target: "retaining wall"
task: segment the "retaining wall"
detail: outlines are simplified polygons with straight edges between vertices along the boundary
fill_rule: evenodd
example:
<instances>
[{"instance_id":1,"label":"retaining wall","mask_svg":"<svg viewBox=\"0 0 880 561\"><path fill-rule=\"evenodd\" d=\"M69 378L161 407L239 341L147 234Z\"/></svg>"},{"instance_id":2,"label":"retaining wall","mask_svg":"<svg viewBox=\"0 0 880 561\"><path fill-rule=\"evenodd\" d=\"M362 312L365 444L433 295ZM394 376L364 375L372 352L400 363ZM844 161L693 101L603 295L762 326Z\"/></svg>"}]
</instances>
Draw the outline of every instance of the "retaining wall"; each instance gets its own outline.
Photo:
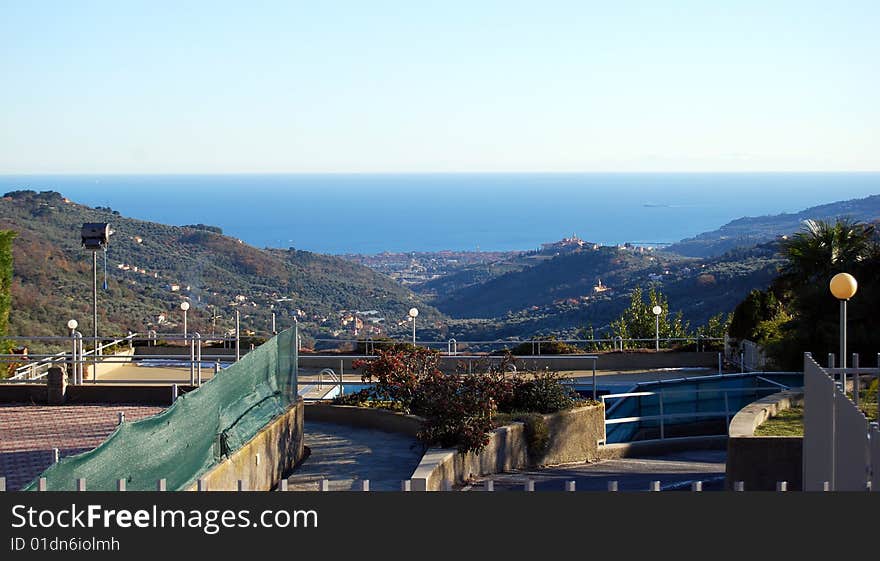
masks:
<instances>
[{"instance_id":1,"label":"retaining wall","mask_svg":"<svg viewBox=\"0 0 880 561\"><path fill-rule=\"evenodd\" d=\"M778 481L787 481L789 490L802 490L802 467L803 437L754 436L755 429L768 419L789 408L804 404L804 395L802 391L784 391L759 400L743 408L730 422L726 468L726 487L732 490L734 482L743 481L746 491L774 491Z\"/></svg>"},{"instance_id":2,"label":"retaining wall","mask_svg":"<svg viewBox=\"0 0 880 561\"><path fill-rule=\"evenodd\" d=\"M290 472L303 456L303 435L304 405L301 399L284 414L280 416L266 426L252 439L228 458L205 474L200 479L206 483L208 491L231 491L238 490L238 482L243 480L246 491L268 491L276 488L283 476ZM198 490L198 483L186 490L193 491Z\"/></svg>"},{"instance_id":3,"label":"retaining wall","mask_svg":"<svg viewBox=\"0 0 880 561\"><path fill-rule=\"evenodd\" d=\"M362 428L372 429L404 434L415 438L420 428L422 418L386 410L351 406L335 405L315 403L306 405L304 412L305 421L327 422Z\"/></svg>"},{"instance_id":4,"label":"retaining wall","mask_svg":"<svg viewBox=\"0 0 880 561\"><path fill-rule=\"evenodd\" d=\"M600 406L590 406L543 416L549 427L550 441L546 452L538 458L530 458L523 423L514 423L497 429L491 433L489 444L479 453L469 452L463 455L454 449L429 448L411 478L413 491L440 491L445 483L451 484L462 483L474 476L485 475L538 465L554 465L568 463L591 461L599 458L598 441L603 437L604 409Z\"/></svg>"},{"instance_id":5,"label":"retaining wall","mask_svg":"<svg viewBox=\"0 0 880 561\"><path fill-rule=\"evenodd\" d=\"M96 403L123 403L147 405L170 405L172 401L172 385L144 385L96 384L87 383L82 385L66 385L64 403L69 404ZM9 384L0 384L0 403L25 403L48 404L48 383ZM178 396L191 391L196 387L187 385L178 385Z\"/></svg>"}]
</instances>

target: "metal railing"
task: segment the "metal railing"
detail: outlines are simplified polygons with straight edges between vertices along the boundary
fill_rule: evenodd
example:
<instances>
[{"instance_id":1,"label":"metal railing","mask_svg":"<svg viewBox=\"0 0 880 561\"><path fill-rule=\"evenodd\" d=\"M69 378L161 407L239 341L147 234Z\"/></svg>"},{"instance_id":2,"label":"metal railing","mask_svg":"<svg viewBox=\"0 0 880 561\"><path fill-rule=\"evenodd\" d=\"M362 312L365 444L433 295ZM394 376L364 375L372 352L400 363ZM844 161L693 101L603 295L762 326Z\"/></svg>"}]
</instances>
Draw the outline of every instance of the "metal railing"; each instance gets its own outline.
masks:
<instances>
[{"instance_id":1,"label":"metal railing","mask_svg":"<svg viewBox=\"0 0 880 561\"><path fill-rule=\"evenodd\" d=\"M136 333L124 337L108 338L85 337L80 333L75 331L68 337L54 336L5 337L0 340L37 343L45 347L68 347L69 351L20 354L0 354L0 365L27 363L16 367L8 378L0 379L0 383L45 383L49 369L55 366L67 366L70 383L77 385L87 382L116 383L142 382L144 380L101 380L98 371L98 367L127 364L145 365L166 360L168 368L182 365L189 368L189 379L162 380L169 383L200 385L202 381L202 370L207 360L217 373L221 364L237 361L240 357L239 338L216 337L205 340L198 332L185 335L179 334L160 334L150 332L143 336ZM133 352L123 355L105 353L106 349L125 345ZM235 349L235 355L212 352L215 344L223 344L223 348ZM169 343L167 353L155 352L159 340ZM148 354L139 355L134 352L138 345L152 349ZM94 348L85 351L85 343L90 343ZM181 354L170 349L186 352ZM87 377L86 368L91 369Z\"/></svg>"},{"instance_id":2,"label":"metal railing","mask_svg":"<svg viewBox=\"0 0 880 561\"><path fill-rule=\"evenodd\" d=\"M417 340L415 345L430 348L435 348L448 355L455 356L464 348L484 352L500 351L523 345L530 345L532 355L542 356L542 346L545 350L548 345L559 343L575 346L583 346L585 353L603 349L615 351L640 348L653 348L658 339L654 338L632 338L613 337L609 338L576 339L557 339L541 338L519 339L465 340L450 339L446 340ZM364 346L366 354L373 354L377 347L412 344L412 339L374 339L369 337L361 339L313 338L315 343L328 343L340 346ZM659 338L659 345L665 348L672 348L679 344L695 344L698 352L705 350L710 343L723 343L726 339L698 336L693 337Z\"/></svg>"},{"instance_id":3,"label":"metal railing","mask_svg":"<svg viewBox=\"0 0 880 561\"><path fill-rule=\"evenodd\" d=\"M603 437L603 443L607 443L607 426L611 425L649 421L656 421L659 426L659 436L661 440L666 439L666 428L671 419L692 419L723 418L727 430L731 419L740 409L731 407L729 394L756 394L760 392L774 393L780 391L779 385L763 387L674 390L642 391L614 394L607 394L600 397L606 411L605 430ZM612 399L619 399L649 397L657 396L658 402L658 415L643 415L615 418L609 418L608 414L614 411L607 408L606 401ZM664 409L665 400L671 396L684 395L692 395L697 396L693 403L698 404L700 394L722 394L724 410L696 410L692 412L669 412Z\"/></svg>"}]
</instances>

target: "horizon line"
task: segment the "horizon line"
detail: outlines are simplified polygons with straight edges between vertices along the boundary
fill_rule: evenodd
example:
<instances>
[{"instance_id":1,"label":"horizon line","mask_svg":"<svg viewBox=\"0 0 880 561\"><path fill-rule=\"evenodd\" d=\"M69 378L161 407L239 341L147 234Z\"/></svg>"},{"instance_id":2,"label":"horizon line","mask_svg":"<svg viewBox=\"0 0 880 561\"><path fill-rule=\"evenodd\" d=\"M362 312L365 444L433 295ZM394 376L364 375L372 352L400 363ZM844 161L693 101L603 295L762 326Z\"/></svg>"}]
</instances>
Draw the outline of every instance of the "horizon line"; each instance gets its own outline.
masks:
<instances>
[{"instance_id":1,"label":"horizon line","mask_svg":"<svg viewBox=\"0 0 880 561\"><path fill-rule=\"evenodd\" d=\"M465 171L292 171L275 171L271 172L249 171L226 171L220 172L198 171L176 172L145 172L141 171L113 172L0 172L0 177L77 176L81 177L106 176L154 176L158 177L181 176L388 176L445 175L655 175L666 174L670 175L747 174L880 174L880 169L855 169L851 170L829 169L818 169L814 170L641 170L626 171L616 170L566 171L555 170L549 171Z\"/></svg>"}]
</instances>

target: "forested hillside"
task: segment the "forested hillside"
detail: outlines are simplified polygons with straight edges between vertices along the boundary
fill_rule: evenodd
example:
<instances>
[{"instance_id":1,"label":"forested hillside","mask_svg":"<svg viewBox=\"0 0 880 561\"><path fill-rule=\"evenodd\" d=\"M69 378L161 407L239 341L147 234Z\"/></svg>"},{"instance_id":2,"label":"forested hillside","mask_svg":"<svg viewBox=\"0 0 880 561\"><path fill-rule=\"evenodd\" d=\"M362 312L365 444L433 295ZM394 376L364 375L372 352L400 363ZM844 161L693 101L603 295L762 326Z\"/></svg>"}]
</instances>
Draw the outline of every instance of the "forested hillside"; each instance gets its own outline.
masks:
<instances>
[{"instance_id":1,"label":"forested hillside","mask_svg":"<svg viewBox=\"0 0 880 561\"><path fill-rule=\"evenodd\" d=\"M178 227L127 218L108 208L92 208L72 202L55 192L16 191L0 198L0 228L17 232L13 244L14 265L10 334L60 334L69 318L77 319L84 333L91 331L91 254L80 248L80 226L86 222L109 222L113 230L107 254L107 288L99 292L99 324L102 334L117 334L150 328L173 332L180 317L179 304L185 299L193 303L188 318L192 329L207 333L231 329L234 312L240 310L244 328L263 333L270 330L272 311L278 315L278 329L291 325L295 316L315 334L337 335L352 327L341 325L341 310L376 311L392 331L408 329L395 326L415 304L426 326L443 317L409 290L367 268L334 257L295 250L261 250L202 226ZM103 253L99 253L99 285L103 285Z\"/></svg>"}]
</instances>

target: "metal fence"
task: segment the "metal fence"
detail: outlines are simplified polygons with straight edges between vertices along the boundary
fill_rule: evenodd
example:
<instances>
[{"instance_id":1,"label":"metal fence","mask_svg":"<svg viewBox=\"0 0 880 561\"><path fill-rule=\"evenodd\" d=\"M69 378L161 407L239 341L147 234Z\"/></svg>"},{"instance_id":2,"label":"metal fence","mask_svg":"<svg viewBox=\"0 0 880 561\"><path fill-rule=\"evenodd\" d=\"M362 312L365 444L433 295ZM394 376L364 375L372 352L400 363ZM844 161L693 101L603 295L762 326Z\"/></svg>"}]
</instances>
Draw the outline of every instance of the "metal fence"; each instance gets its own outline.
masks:
<instances>
[{"instance_id":1,"label":"metal fence","mask_svg":"<svg viewBox=\"0 0 880 561\"><path fill-rule=\"evenodd\" d=\"M716 483L720 478L704 481L700 480L672 483L665 485L659 480L652 480L643 488L624 489L618 480L607 480L605 489L609 492L634 491L658 492L667 491L683 491L700 492L704 491L704 483ZM273 490L277 492L310 491L328 492L333 491L352 491L369 492L375 490L370 479L358 479L352 484L346 480L341 486L332 480L322 479L312 483L308 489L291 489L288 480L281 480ZM536 492L536 483L541 483L542 490L573 492L577 491L577 481L556 479L539 481L529 478L523 478L518 482L506 486L508 490L518 490L528 492ZM448 481L443 482L439 491L481 491L494 492L496 489L495 480L487 479L478 483L455 487ZM396 491L411 492L419 487L410 479L392 482ZM77 478L74 483L75 491L84 492L89 491L89 481L85 478ZM163 492L168 491L167 479L157 479L155 486L155 491ZM206 479L199 479L196 485L197 491L203 492L211 491ZM46 478L39 478L35 490L45 492L49 490ZM127 492L127 479L119 479L116 483L116 492ZM776 485L776 492L788 492L788 481L779 481ZM236 490L240 492L251 491L244 480L238 480ZM742 481L736 481L733 486L733 491L740 492L748 490ZM7 492L5 477L0 476L0 492ZM386 490L393 490L387 485L380 485ZM824 491L832 490L825 485Z\"/></svg>"},{"instance_id":2,"label":"metal fence","mask_svg":"<svg viewBox=\"0 0 880 561\"><path fill-rule=\"evenodd\" d=\"M800 385L801 373L786 372L723 374L638 383L630 392L606 394L600 397L605 407L604 444L634 441L639 432L646 432L661 440L669 438L669 428L694 423L723 422L723 427L719 427L714 433L720 435L727 434L732 417L744 406L762 397Z\"/></svg>"},{"instance_id":3,"label":"metal fence","mask_svg":"<svg viewBox=\"0 0 880 561\"><path fill-rule=\"evenodd\" d=\"M725 338L696 337L664 338L624 338L620 337L583 339L563 339L539 338L521 339L517 338L486 340L458 340L454 338L446 340L415 340L416 345L439 350L443 354L455 356L465 351L472 353L477 352L498 352L511 349L525 345L531 354L538 356L545 354L550 345L562 343L576 347L585 353L601 350L622 351L626 349L645 349L658 347L667 349L691 345L699 352L711 349L712 345L724 344ZM338 347L357 348L363 346L368 355L383 347L413 343L412 339L375 339L369 337L361 339L313 338L315 345L327 348L331 345Z\"/></svg>"},{"instance_id":4,"label":"metal fence","mask_svg":"<svg viewBox=\"0 0 880 561\"><path fill-rule=\"evenodd\" d=\"M804 361L805 402L804 411L803 473L804 489L808 491L823 490L828 485L832 491L863 491L870 488L880 492L880 430L877 423L870 423L857 402L861 387L866 379L880 374L880 368L862 368L858 366L858 357L854 356L854 368L833 368L833 357L829 357L829 368L822 368L808 352ZM852 384L854 399L850 399L848 392L849 384Z\"/></svg>"}]
</instances>

